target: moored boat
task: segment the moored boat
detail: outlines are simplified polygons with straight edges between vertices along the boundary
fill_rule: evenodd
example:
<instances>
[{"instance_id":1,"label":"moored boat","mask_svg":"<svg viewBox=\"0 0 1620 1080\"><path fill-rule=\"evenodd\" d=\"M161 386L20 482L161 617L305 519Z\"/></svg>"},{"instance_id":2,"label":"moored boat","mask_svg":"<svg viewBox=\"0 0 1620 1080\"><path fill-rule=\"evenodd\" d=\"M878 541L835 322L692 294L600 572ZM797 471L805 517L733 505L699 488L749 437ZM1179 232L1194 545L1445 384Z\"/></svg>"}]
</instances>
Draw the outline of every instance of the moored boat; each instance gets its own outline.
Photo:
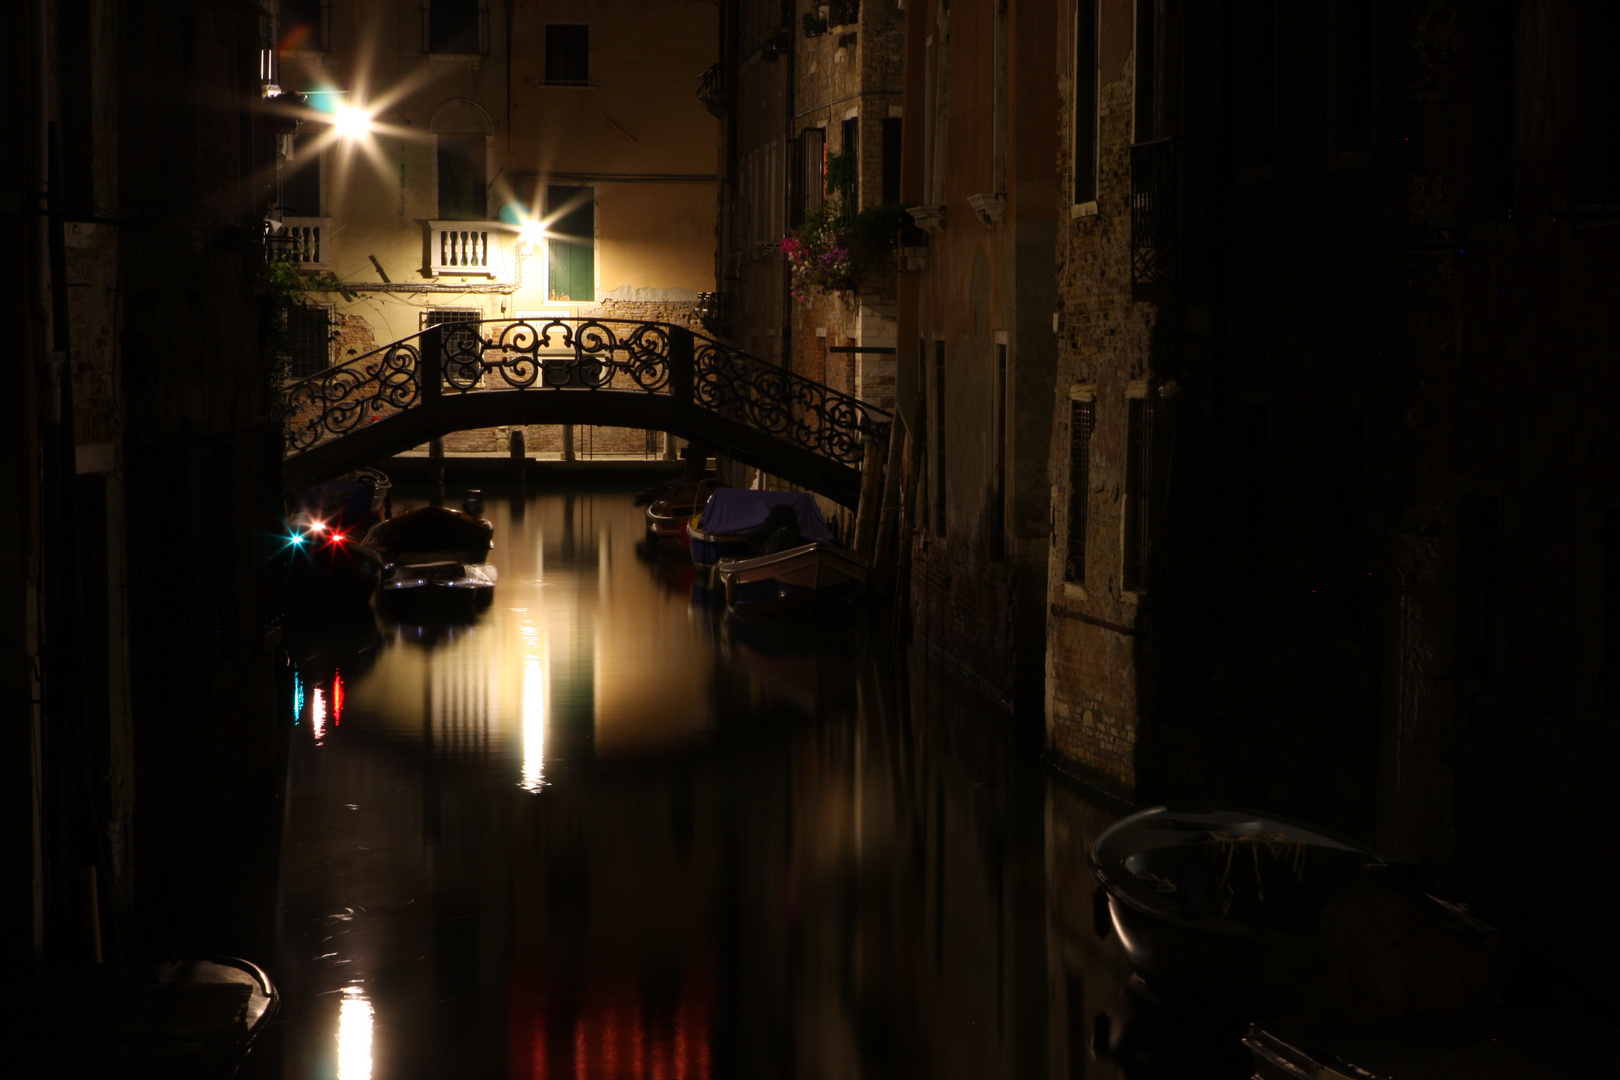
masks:
<instances>
[{"instance_id":1,"label":"moored boat","mask_svg":"<svg viewBox=\"0 0 1620 1080\"><path fill-rule=\"evenodd\" d=\"M491 601L497 577L496 567L484 564L445 560L441 561L391 564L384 569L378 592L379 603L392 609L419 604L458 609L482 607Z\"/></svg>"},{"instance_id":2,"label":"moored boat","mask_svg":"<svg viewBox=\"0 0 1620 1080\"><path fill-rule=\"evenodd\" d=\"M404 513L376 526L367 538L385 560L378 590L379 605L398 610L406 607L463 610L485 606L491 600L497 571L486 562L493 543L493 524L467 511L431 506Z\"/></svg>"},{"instance_id":3,"label":"moored boat","mask_svg":"<svg viewBox=\"0 0 1620 1080\"><path fill-rule=\"evenodd\" d=\"M1477 984L1483 973L1470 969L1492 931L1460 909L1403 880L1402 871L1370 849L1325 830L1275 815L1234 808L1182 810L1154 807L1126 817L1096 836L1089 855L1100 886L1094 901L1098 933L1116 932L1131 962L1151 986L1199 995L1232 1006L1287 1014L1304 1007L1309 997L1316 1007L1343 1012L1351 1008L1338 1000L1368 944L1361 939L1384 923L1396 939L1407 932L1450 944L1429 949L1430 957L1444 956L1457 985Z\"/></svg>"},{"instance_id":4,"label":"moored boat","mask_svg":"<svg viewBox=\"0 0 1620 1080\"><path fill-rule=\"evenodd\" d=\"M366 541L389 563L423 563L449 561L480 564L485 562L493 544L493 525L487 520L467 512L439 506L427 506L398 515L378 524L367 534Z\"/></svg>"},{"instance_id":5,"label":"moored boat","mask_svg":"<svg viewBox=\"0 0 1620 1080\"><path fill-rule=\"evenodd\" d=\"M814 541L831 541L832 534L813 495L805 492L722 488L716 491L693 521L686 526L692 561L702 568L716 566L722 558L748 558Z\"/></svg>"},{"instance_id":6,"label":"moored boat","mask_svg":"<svg viewBox=\"0 0 1620 1080\"><path fill-rule=\"evenodd\" d=\"M719 486L711 479L687 479L673 482L649 504L645 512L649 531L670 546L684 547L688 544L687 525L693 515L703 509Z\"/></svg>"},{"instance_id":7,"label":"moored boat","mask_svg":"<svg viewBox=\"0 0 1620 1080\"><path fill-rule=\"evenodd\" d=\"M784 550L744 559L722 558L717 565L728 608L736 612L776 615L821 615L847 610L862 595L869 570L854 554L829 541L816 541Z\"/></svg>"},{"instance_id":8,"label":"moored boat","mask_svg":"<svg viewBox=\"0 0 1620 1080\"><path fill-rule=\"evenodd\" d=\"M362 538L366 532L387 517L391 484L386 474L368 467L302 490L287 508L286 574L285 583L287 609L295 621L303 616L321 615L366 604L375 590L384 561Z\"/></svg>"}]
</instances>

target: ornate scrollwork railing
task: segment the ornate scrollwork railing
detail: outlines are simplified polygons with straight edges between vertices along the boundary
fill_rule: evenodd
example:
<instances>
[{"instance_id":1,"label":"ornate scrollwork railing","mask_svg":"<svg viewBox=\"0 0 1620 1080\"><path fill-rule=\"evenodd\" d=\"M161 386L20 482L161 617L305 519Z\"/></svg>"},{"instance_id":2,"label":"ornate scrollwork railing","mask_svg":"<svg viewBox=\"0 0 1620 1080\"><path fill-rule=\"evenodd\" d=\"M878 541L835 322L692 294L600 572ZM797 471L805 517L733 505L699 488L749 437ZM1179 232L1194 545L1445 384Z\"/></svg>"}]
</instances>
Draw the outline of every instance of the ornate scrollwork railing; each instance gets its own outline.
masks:
<instances>
[{"instance_id":1,"label":"ornate scrollwork railing","mask_svg":"<svg viewBox=\"0 0 1620 1080\"><path fill-rule=\"evenodd\" d=\"M693 405L844 465L860 462L866 440L887 441L892 421L888 414L862 401L719 342L669 324L593 318L448 323L438 325L287 386L283 395L287 454L296 454L352 432L362 424L408 409L430 407L432 399L473 393L605 391L662 395L676 405Z\"/></svg>"},{"instance_id":2,"label":"ornate scrollwork railing","mask_svg":"<svg viewBox=\"0 0 1620 1080\"><path fill-rule=\"evenodd\" d=\"M861 460L866 439L887 442L892 421L888 415L863 401L711 340L701 339L695 351L694 401L711 411L843 464L855 464Z\"/></svg>"},{"instance_id":3,"label":"ornate scrollwork railing","mask_svg":"<svg viewBox=\"0 0 1620 1080\"><path fill-rule=\"evenodd\" d=\"M409 338L287 385L282 392L285 449L288 454L301 452L332 438L346 435L367 421L412 407L421 399L419 347Z\"/></svg>"}]
</instances>

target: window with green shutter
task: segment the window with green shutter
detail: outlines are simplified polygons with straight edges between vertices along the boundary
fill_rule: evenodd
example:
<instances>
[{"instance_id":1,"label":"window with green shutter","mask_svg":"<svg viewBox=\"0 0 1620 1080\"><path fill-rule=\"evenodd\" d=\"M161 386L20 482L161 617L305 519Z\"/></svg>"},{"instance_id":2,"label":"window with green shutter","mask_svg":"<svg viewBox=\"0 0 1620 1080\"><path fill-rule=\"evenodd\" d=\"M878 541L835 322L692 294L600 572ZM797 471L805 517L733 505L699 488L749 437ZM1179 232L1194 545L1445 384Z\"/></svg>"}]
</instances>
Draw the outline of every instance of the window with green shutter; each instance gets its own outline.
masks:
<instances>
[{"instance_id":1,"label":"window with green shutter","mask_svg":"<svg viewBox=\"0 0 1620 1080\"><path fill-rule=\"evenodd\" d=\"M556 301L576 301L591 302L596 299L594 264L595 230L594 187L548 186L546 192L546 211L549 258L549 299Z\"/></svg>"}]
</instances>

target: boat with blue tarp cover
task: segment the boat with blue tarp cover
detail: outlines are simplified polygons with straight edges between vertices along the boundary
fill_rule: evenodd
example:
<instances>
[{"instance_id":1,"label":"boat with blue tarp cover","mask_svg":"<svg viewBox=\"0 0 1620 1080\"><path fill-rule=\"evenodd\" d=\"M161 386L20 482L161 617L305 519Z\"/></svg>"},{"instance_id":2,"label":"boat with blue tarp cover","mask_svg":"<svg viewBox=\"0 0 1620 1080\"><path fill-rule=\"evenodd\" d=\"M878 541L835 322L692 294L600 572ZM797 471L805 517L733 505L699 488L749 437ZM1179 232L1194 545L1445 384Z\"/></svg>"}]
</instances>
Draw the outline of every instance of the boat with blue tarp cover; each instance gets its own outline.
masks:
<instances>
[{"instance_id":1,"label":"boat with blue tarp cover","mask_svg":"<svg viewBox=\"0 0 1620 1080\"><path fill-rule=\"evenodd\" d=\"M693 562L702 567L713 567L723 558L748 558L808 542L833 540L832 533L813 495L808 492L721 488L715 491L687 531Z\"/></svg>"}]
</instances>

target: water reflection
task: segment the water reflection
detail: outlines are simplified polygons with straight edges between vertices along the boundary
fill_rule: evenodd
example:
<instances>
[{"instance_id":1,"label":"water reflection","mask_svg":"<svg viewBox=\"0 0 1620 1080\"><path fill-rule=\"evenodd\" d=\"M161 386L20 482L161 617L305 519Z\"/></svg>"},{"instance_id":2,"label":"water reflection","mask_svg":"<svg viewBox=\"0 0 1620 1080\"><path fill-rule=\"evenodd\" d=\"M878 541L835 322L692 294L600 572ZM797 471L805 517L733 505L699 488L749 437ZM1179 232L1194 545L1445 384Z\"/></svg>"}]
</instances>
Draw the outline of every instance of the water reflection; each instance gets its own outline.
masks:
<instances>
[{"instance_id":1,"label":"water reflection","mask_svg":"<svg viewBox=\"0 0 1620 1080\"><path fill-rule=\"evenodd\" d=\"M628 491L488 500L500 578L493 604L474 621L447 628L390 626L363 663L302 664L308 698L320 693L331 730L294 742L283 860L287 1077L329 1075L334 1001L339 1011L340 1075L572 1077L1107 1077L1127 1075L1092 1039L1095 1018L1115 1003L1128 976L1116 943L1093 934L1085 843L1114 816L1049 779L1008 737L1006 721L952 681L896 670L879 633L752 626L691 602L692 577L668 559L639 557L643 517Z\"/></svg>"},{"instance_id":2,"label":"water reflection","mask_svg":"<svg viewBox=\"0 0 1620 1080\"><path fill-rule=\"evenodd\" d=\"M338 1050L336 1073L337 1080L370 1080L372 1073L373 1009L359 986L351 986L344 989L340 1006L339 1027L337 1036Z\"/></svg>"}]
</instances>

